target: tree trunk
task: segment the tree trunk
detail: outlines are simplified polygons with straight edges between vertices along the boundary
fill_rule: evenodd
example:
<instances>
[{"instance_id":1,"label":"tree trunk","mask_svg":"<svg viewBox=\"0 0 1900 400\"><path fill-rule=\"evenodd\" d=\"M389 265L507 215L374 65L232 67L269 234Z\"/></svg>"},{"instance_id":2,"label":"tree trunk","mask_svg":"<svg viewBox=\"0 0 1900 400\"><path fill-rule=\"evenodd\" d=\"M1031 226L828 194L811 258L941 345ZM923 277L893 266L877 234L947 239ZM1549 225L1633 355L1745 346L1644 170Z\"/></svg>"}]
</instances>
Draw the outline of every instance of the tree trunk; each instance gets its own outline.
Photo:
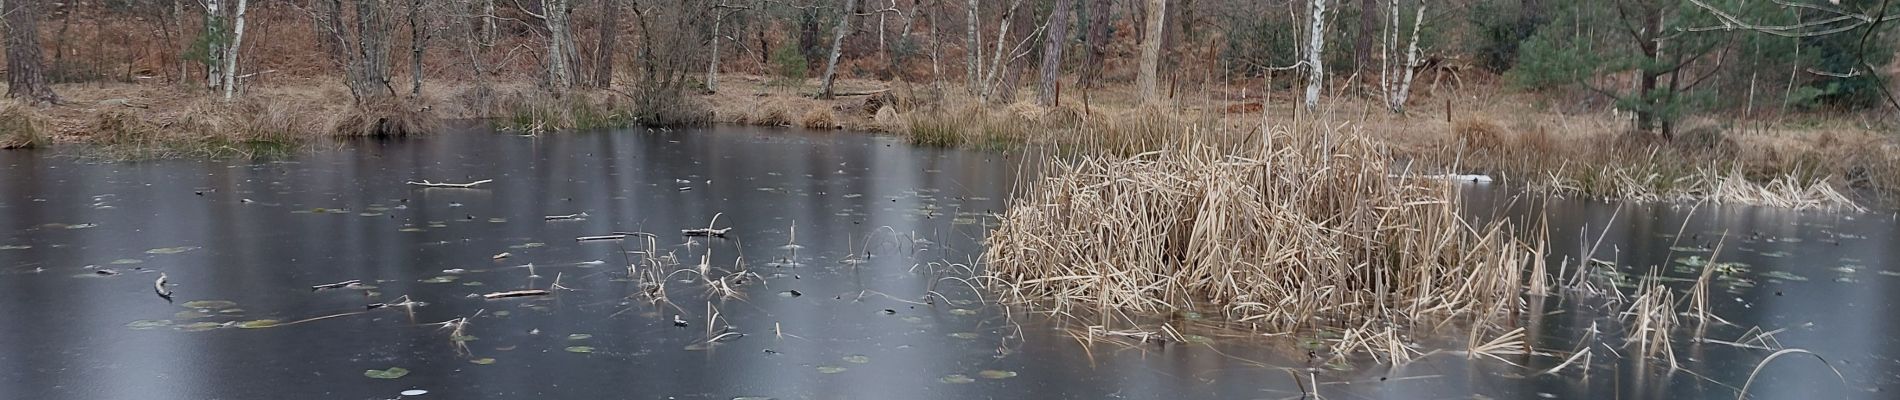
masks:
<instances>
[{"instance_id":1,"label":"tree trunk","mask_svg":"<svg viewBox=\"0 0 1900 400\"><path fill-rule=\"evenodd\" d=\"M611 87L615 63L615 56L617 49L617 35L620 29L619 21L620 17L620 0L602 0L603 18L599 31L598 44L595 57L596 66L593 79L594 86L605 88ZM714 62L717 62L716 50L717 44L715 34L715 51ZM708 83L709 87L713 86L713 81L709 78Z\"/></svg>"},{"instance_id":2,"label":"tree trunk","mask_svg":"<svg viewBox=\"0 0 1900 400\"><path fill-rule=\"evenodd\" d=\"M1078 78L1078 87L1091 88L1098 86L1106 55L1107 43L1109 39L1109 28L1113 25L1112 8L1113 0L1082 0L1087 6L1087 32L1085 36L1085 57Z\"/></svg>"},{"instance_id":3,"label":"tree trunk","mask_svg":"<svg viewBox=\"0 0 1900 400\"><path fill-rule=\"evenodd\" d=\"M980 86L980 68L982 55L981 48L979 16L980 0L968 0L966 9L967 13L967 20L966 31L967 35L965 48L966 56L966 77L968 88L972 93L976 93Z\"/></svg>"},{"instance_id":4,"label":"tree trunk","mask_svg":"<svg viewBox=\"0 0 1900 400\"><path fill-rule=\"evenodd\" d=\"M720 61L719 54L720 32L723 16L717 7L713 12L715 15L712 30L711 45L711 49L706 76L705 84L708 91L717 91L717 81ZM723 6L723 2L719 5Z\"/></svg>"},{"instance_id":5,"label":"tree trunk","mask_svg":"<svg viewBox=\"0 0 1900 400\"><path fill-rule=\"evenodd\" d=\"M856 7L856 0L846 0L845 6L840 12L840 19L834 31L833 39L827 60L826 67L821 78L820 97L828 99L833 97L834 82L837 63L841 53L843 41L848 33L850 19Z\"/></svg>"},{"instance_id":6,"label":"tree trunk","mask_svg":"<svg viewBox=\"0 0 1900 400\"><path fill-rule=\"evenodd\" d=\"M206 36L205 47L205 58L204 63L207 71L205 87L211 90L219 87L222 81L220 70L222 66L221 60L223 53L221 46L223 39L224 32L222 0L203 0L205 15L203 27L201 35Z\"/></svg>"},{"instance_id":7,"label":"tree trunk","mask_svg":"<svg viewBox=\"0 0 1900 400\"><path fill-rule=\"evenodd\" d=\"M424 53L429 36L421 19L421 11L423 0L411 0L408 19L411 32L411 74L412 80L411 97L420 96L424 74L423 63Z\"/></svg>"},{"instance_id":8,"label":"tree trunk","mask_svg":"<svg viewBox=\"0 0 1900 400\"><path fill-rule=\"evenodd\" d=\"M484 46L491 46L495 43L498 28L495 15L496 11L494 0L480 0L482 5L482 17L483 24L480 35L481 41Z\"/></svg>"},{"instance_id":9,"label":"tree trunk","mask_svg":"<svg viewBox=\"0 0 1900 400\"><path fill-rule=\"evenodd\" d=\"M348 63L352 75L347 81L359 104L376 104L396 95L389 81L389 64L391 28L387 13L382 0L355 0L356 12L356 45Z\"/></svg>"},{"instance_id":10,"label":"tree trunk","mask_svg":"<svg viewBox=\"0 0 1900 400\"><path fill-rule=\"evenodd\" d=\"M1378 0L1360 0L1360 9L1359 29L1354 44L1353 51L1354 71L1364 71L1369 66L1371 49L1371 39L1377 32L1376 25L1380 25L1379 17L1380 11ZM1396 4L1397 0L1387 0Z\"/></svg>"},{"instance_id":11,"label":"tree trunk","mask_svg":"<svg viewBox=\"0 0 1900 400\"><path fill-rule=\"evenodd\" d=\"M61 100L45 81L42 50L38 34L39 0L8 0L0 5L0 10L4 10L8 86L7 97L24 100L36 104L56 104Z\"/></svg>"},{"instance_id":12,"label":"tree trunk","mask_svg":"<svg viewBox=\"0 0 1900 400\"><path fill-rule=\"evenodd\" d=\"M1405 63L1397 67L1403 71L1393 71L1403 74L1394 87L1388 87L1387 92L1388 109L1396 113L1403 113L1416 72L1418 65L1419 50L1418 43L1426 6L1426 2L1420 1L1415 13L1414 20L1408 45L1405 51ZM1396 22L1400 18L1398 0L1393 0L1389 17ZM1391 44L1396 47L1396 37Z\"/></svg>"},{"instance_id":13,"label":"tree trunk","mask_svg":"<svg viewBox=\"0 0 1900 400\"><path fill-rule=\"evenodd\" d=\"M232 36L223 53L224 69L222 88L224 101L230 102L234 99L237 84L238 58L245 30L247 7L248 0L238 0L234 19Z\"/></svg>"},{"instance_id":14,"label":"tree trunk","mask_svg":"<svg viewBox=\"0 0 1900 400\"><path fill-rule=\"evenodd\" d=\"M1325 0L1310 0L1309 6L1310 22L1308 28L1309 41L1306 51L1306 61L1308 72L1308 81L1305 90L1304 103L1305 107L1311 110L1317 107L1321 90L1325 82L1325 71L1322 60L1325 41L1324 17L1327 5Z\"/></svg>"},{"instance_id":15,"label":"tree trunk","mask_svg":"<svg viewBox=\"0 0 1900 400\"><path fill-rule=\"evenodd\" d=\"M574 81L570 63L573 43L569 21L570 14L568 0L544 0L542 9L545 25L549 32L545 64L546 68L548 89L558 96L564 94L573 87Z\"/></svg>"},{"instance_id":16,"label":"tree trunk","mask_svg":"<svg viewBox=\"0 0 1900 400\"><path fill-rule=\"evenodd\" d=\"M1141 45L1140 67L1137 82L1139 97L1142 101L1153 103L1159 101L1157 73L1158 73L1160 49L1164 34L1165 24L1166 0L1149 0L1146 12L1146 29L1143 33Z\"/></svg>"},{"instance_id":17,"label":"tree trunk","mask_svg":"<svg viewBox=\"0 0 1900 400\"><path fill-rule=\"evenodd\" d=\"M1055 106L1059 102L1057 88L1061 63L1063 56L1063 51L1068 40L1069 11L1072 6L1070 0L1056 0L1049 19L1047 31L1045 36L1040 73L1040 82L1038 88L1038 102L1045 106Z\"/></svg>"}]
</instances>

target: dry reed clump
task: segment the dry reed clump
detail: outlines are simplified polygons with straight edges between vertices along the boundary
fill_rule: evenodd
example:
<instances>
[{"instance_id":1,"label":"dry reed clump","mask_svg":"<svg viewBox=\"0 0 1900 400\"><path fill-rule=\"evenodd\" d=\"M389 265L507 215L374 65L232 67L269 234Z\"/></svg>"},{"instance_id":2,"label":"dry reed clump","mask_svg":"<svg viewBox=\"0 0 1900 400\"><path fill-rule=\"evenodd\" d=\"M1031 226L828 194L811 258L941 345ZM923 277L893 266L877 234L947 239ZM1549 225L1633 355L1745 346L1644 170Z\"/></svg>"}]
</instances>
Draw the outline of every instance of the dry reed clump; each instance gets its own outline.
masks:
<instances>
[{"instance_id":1,"label":"dry reed clump","mask_svg":"<svg viewBox=\"0 0 1900 400\"><path fill-rule=\"evenodd\" d=\"M805 113L801 119L800 123L804 128L827 130L836 129L839 127L836 117L830 108L826 107L816 107Z\"/></svg>"},{"instance_id":2,"label":"dry reed clump","mask_svg":"<svg viewBox=\"0 0 1900 400\"><path fill-rule=\"evenodd\" d=\"M1265 140L1230 151L1202 144L1185 144L1129 157L1085 156L1054 163L1048 175L1015 200L987 241L987 275L1012 301L1049 300L1059 314L1072 309L1151 312L1181 309L1208 303L1219 305L1232 318L1272 333L1298 333L1326 322L1355 333L1333 344L1342 354L1360 350L1395 361L1417 354L1395 331L1406 326L1435 326L1456 317L1471 317L1474 331L1498 331L1497 317L1519 306L1525 267L1543 262L1539 247L1515 238L1510 225L1473 226L1458 214L1454 184L1440 179L1390 175L1391 160L1371 141L1358 134L1315 130L1304 132L1272 131Z\"/></svg>"},{"instance_id":3,"label":"dry reed clump","mask_svg":"<svg viewBox=\"0 0 1900 400\"><path fill-rule=\"evenodd\" d=\"M1502 126L1490 120L1470 117L1457 119L1452 125L1453 135L1464 148L1471 150L1497 152L1505 149L1508 134Z\"/></svg>"},{"instance_id":4,"label":"dry reed clump","mask_svg":"<svg viewBox=\"0 0 1900 400\"><path fill-rule=\"evenodd\" d=\"M39 147L49 144L50 140L46 134L46 127L45 118L30 106L16 101L8 100L0 103L0 149L18 149Z\"/></svg>"},{"instance_id":5,"label":"dry reed clump","mask_svg":"<svg viewBox=\"0 0 1900 400\"><path fill-rule=\"evenodd\" d=\"M337 121L334 131L338 136L353 137L397 137L433 133L442 129L442 123L431 108L408 99L392 98L375 103L358 105L347 112Z\"/></svg>"}]
</instances>

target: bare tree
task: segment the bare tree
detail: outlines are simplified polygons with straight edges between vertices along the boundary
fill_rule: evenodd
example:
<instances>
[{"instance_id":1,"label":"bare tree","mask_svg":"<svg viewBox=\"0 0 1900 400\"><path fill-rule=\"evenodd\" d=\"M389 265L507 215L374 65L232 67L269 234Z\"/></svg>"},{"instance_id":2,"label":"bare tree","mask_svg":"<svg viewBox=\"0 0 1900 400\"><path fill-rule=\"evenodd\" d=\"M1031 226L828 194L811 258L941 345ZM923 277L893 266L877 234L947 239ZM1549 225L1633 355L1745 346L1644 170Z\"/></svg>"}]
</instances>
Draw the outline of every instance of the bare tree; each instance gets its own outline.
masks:
<instances>
[{"instance_id":1,"label":"bare tree","mask_svg":"<svg viewBox=\"0 0 1900 400\"><path fill-rule=\"evenodd\" d=\"M1058 81L1063 53L1068 37L1069 11L1072 6L1070 0L1056 0L1048 22L1048 31L1044 38L1044 43L1040 73L1040 82L1038 86L1038 102L1046 106L1055 106L1059 102Z\"/></svg>"},{"instance_id":2,"label":"bare tree","mask_svg":"<svg viewBox=\"0 0 1900 400\"><path fill-rule=\"evenodd\" d=\"M0 10L4 10L6 30L6 49L8 84L7 97L26 100L36 104L56 104L61 100L45 81L42 50L38 34L39 0L9 0L0 5Z\"/></svg>"},{"instance_id":3,"label":"bare tree","mask_svg":"<svg viewBox=\"0 0 1900 400\"><path fill-rule=\"evenodd\" d=\"M1082 0L1086 7L1087 23L1087 32L1084 39L1085 43L1084 61L1080 66L1078 77L1078 86L1085 87L1094 87L1098 82L1106 55L1107 44L1113 14L1112 10L1113 0Z\"/></svg>"},{"instance_id":4,"label":"bare tree","mask_svg":"<svg viewBox=\"0 0 1900 400\"><path fill-rule=\"evenodd\" d=\"M428 32L427 24L423 19L422 11L425 0L411 0L408 12L408 23L411 34L411 96L420 96L424 74L423 61L426 46L431 36Z\"/></svg>"},{"instance_id":5,"label":"bare tree","mask_svg":"<svg viewBox=\"0 0 1900 400\"><path fill-rule=\"evenodd\" d=\"M332 62L345 72L345 81L358 105L381 105L396 95L389 81L390 38L393 28L389 18L390 12L383 0L352 0L355 12L346 19L342 0L317 0L312 15L319 20L317 25L327 31L318 33L329 49ZM345 30L346 24L354 29Z\"/></svg>"},{"instance_id":6,"label":"bare tree","mask_svg":"<svg viewBox=\"0 0 1900 400\"><path fill-rule=\"evenodd\" d=\"M1140 66L1137 82L1139 97L1146 102L1158 102L1158 73L1160 49L1164 34L1166 0L1148 0L1148 6L1146 12L1146 29L1142 34Z\"/></svg>"},{"instance_id":7,"label":"bare tree","mask_svg":"<svg viewBox=\"0 0 1900 400\"><path fill-rule=\"evenodd\" d=\"M599 29L596 52L593 85L602 88L611 87L614 70L615 56L617 49L620 14L620 0L602 0L602 19Z\"/></svg>"},{"instance_id":8,"label":"bare tree","mask_svg":"<svg viewBox=\"0 0 1900 400\"><path fill-rule=\"evenodd\" d=\"M1353 45L1353 66L1356 71L1363 71L1367 69L1370 63L1371 43L1372 37L1376 34L1379 23L1379 0L1360 0L1360 10L1359 29ZM1395 2L1399 0L1388 0L1388 2Z\"/></svg>"},{"instance_id":9,"label":"bare tree","mask_svg":"<svg viewBox=\"0 0 1900 400\"><path fill-rule=\"evenodd\" d=\"M205 37L204 62L207 71L206 76L205 87L209 89L215 89L221 86L222 80L221 76L223 64L220 59L225 55L220 43L226 42L222 0L203 0L201 3L204 10L204 17L201 35Z\"/></svg>"},{"instance_id":10,"label":"bare tree","mask_svg":"<svg viewBox=\"0 0 1900 400\"><path fill-rule=\"evenodd\" d=\"M1327 8L1326 0L1310 0L1309 5L1310 22L1308 28L1308 43L1305 62L1308 72L1308 80L1304 96L1304 104L1309 110L1317 107L1320 93L1325 81L1325 71L1322 60L1325 43L1325 15Z\"/></svg>"},{"instance_id":11,"label":"bare tree","mask_svg":"<svg viewBox=\"0 0 1900 400\"><path fill-rule=\"evenodd\" d=\"M574 58L573 40L570 22L571 8L568 0L543 0L542 14L534 16L543 20L548 33L547 48L544 63L546 70L546 83L549 90L558 95L564 94L574 86L574 76L571 62Z\"/></svg>"}]
</instances>

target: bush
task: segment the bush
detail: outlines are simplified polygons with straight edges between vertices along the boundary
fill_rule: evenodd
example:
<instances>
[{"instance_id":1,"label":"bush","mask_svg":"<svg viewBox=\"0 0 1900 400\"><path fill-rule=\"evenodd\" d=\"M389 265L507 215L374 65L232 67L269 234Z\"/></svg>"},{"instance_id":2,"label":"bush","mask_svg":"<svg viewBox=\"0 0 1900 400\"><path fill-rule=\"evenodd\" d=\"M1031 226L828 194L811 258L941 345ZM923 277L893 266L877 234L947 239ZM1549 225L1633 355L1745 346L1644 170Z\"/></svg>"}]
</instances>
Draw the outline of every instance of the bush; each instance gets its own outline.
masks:
<instances>
[{"instance_id":1,"label":"bush","mask_svg":"<svg viewBox=\"0 0 1900 400\"><path fill-rule=\"evenodd\" d=\"M40 116L30 107L11 100L0 104L0 149L18 149L39 147L48 144L49 140L43 132L45 128Z\"/></svg>"}]
</instances>

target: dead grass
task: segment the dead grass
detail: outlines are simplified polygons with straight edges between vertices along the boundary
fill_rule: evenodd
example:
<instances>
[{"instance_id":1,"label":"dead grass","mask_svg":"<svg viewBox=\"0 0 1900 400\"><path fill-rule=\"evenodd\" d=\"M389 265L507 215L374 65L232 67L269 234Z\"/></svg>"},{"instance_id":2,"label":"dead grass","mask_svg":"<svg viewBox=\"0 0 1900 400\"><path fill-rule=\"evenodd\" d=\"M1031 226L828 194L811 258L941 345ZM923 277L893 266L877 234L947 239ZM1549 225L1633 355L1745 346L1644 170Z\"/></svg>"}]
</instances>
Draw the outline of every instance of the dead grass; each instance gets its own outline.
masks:
<instances>
[{"instance_id":1,"label":"dead grass","mask_svg":"<svg viewBox=\"0 0 1900 400\"><path fill-rule=\"evenodd\" d=\"M40 147L49 144L50 140L44 131L46 130L44 118L39 112L32 107L12 100L0 101L0 149L20 149Z\"/></svg>"},{"instance_id":2,"label":"dead grass","mask_svg":"<svg viewBox=\"0 0 1900 400\"><path fill-rule=\"evenodd\" d=\"M806 112L800 120L800 125L808 129L830 130L839 128L836 118L830 108L813 108Z\"/></svg>"},{"instance_id":3,"label":"dead grass","mask_svg":"<svg viewBox=\"0 0 1900 400\"><path fill-rule=\"evenodd\" d=\"M987 240L987 274L1009 300L1048 302L1057 314L1073 309L1160 312L1213 303L1234 320L1270 333L1292 333L1314 328L1319 321L1356 333L1334 344L1343 351L1363 351L1391 360L1404 360L1417 352L1397 333L1408 327L1432 327L1464 316L1474 330L1503 332L1499 313L1519 307L1525 266L1543 261L1532 245L1514 237L1508 225L1472 226L1458 215L1455 188L1443 179L1391 176L1390 161L1376 141L1355 133L1310 126L1290 130L1280 126L1255 141L1220 148L1195 141L1128 157L1086 156L1054 162L1050 174L1017 199Z\"/></svg>"}]
</instances>

